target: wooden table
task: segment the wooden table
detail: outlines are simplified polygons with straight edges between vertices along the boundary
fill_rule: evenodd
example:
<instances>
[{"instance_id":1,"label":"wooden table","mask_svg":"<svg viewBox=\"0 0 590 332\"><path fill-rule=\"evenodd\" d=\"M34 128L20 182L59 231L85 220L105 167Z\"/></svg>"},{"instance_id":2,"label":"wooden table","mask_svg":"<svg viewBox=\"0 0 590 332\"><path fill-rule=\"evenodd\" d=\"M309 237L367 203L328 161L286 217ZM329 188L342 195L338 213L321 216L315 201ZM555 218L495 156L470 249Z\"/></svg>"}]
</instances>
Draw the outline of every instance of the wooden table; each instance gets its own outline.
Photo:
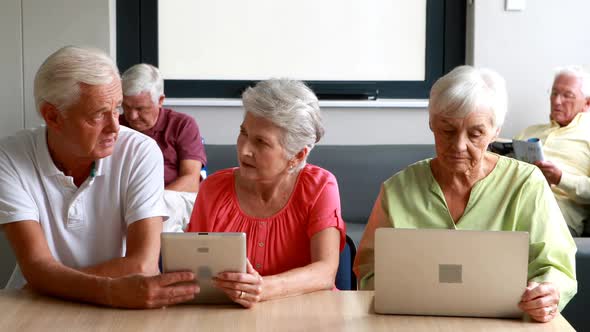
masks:
<instances>
[{"instance_id":1,"label":"wooden table","mask_svg":"<svg viewBox=\"0 0 590 332\"><path fill-rule=\"evenodd\" d=\"M127 310L106 308L58 300L33 294L27 291L2 290L0 294L0 331L172 331L176 330L197 331L389 331L397 330L426 331L573 331L573 329L561 315L551 322L544 324L519 320L420 316L377 315L373 313L373 292L365 291L343 291L339 292L323 291L301 296L261 303L252 309L244 309L238 306L206 306L180 305L162 309L146 310Z\"/></svg>"}]
</instances>

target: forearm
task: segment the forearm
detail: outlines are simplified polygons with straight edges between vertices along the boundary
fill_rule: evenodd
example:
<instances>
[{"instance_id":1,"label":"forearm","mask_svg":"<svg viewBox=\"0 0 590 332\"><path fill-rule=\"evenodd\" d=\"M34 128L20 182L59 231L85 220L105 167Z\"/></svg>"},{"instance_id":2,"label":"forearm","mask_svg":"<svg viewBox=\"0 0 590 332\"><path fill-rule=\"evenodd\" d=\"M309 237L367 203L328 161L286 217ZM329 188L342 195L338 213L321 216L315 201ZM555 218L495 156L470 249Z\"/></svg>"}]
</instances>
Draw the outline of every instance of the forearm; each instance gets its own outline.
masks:
<instances>
[{"instance_id":1,"label":"forearm","mask_svg":"<svg viewBox=\"0 0 590 332\"><path fill-rule=\"evenodd\" d=\"M168 190L178 191L185 192L198 192L199 189L200 179L199 175L194 175L186 175L177 177L177 179L166 186L165 189Z\"/></svg>"},{"instance_id":2,"label":"forearm","mask_svg":"<svg viewBox=\"0 0 590 332\"><path fill-rule=\"evenodd\" d=\"M557 187L561 189L566 192L571 199L577 202L582 203L590 203L590 177L586 176L574 175L563 172L561 179Z\"/></svg>"},{"instance_id":3,"label":"forearm","mask_svg":"<svg viewBox=\"0 0 590 332\"><path fill-rule=\"evenodd\" d=\"M80 271L94 275L114 278L119 277L138 274L145 275L155 275L159 273L158 266L158 261L160 249L160 234L162 230L162 217L153 217L140 220L133 223L128 227L126 243L126 253L125 257L117 257L107 261L91 266L81 268Z\"/></svg>"},{"instance_id":4,"label":"forearm","mask_svg":"<svg viewBox=\"0 0 590 332\"><path fill-rule=\"evenodd\" d=\"M528 231L530 240L528 274L529 281L554 283L560 291L560 301L559 305L560 311L576 293L577 287L575 267L576 245L569 232L560 210L549 188L545 185L544 194L548 198L546 205L542 208L535 208L533 215L523 215L523 219L530 222L523 222L521 230ZM531 227L534 220L536 227Z\"/></svg>"},{"instance_id":5,"label":"forearm","mask_svg":"<svg viewBox=\"0 0 590 332\"><path fill-rule=\"evenodd\" d=\"M120 257L122 258L117 258L92 266L79 269L79 271L85 273L103 277L108 277L115 278L129 275L138 274L150 276L159 274L159 271L157 263L157 258L149 260L144 258L134 257Z\"/></svg>"},{"instance_id":6,"label":"forearm","mask_svg":"<svg viewBox=\"0 0 590 332\"><path fill-rule=\"evenodd\" d=\"M169 273L150 277L146 277L137 275L120 278L113 278L91 275L66 267L53 260L47 260L42 262L34 262L32 269L23 269L23 273L32 289L40 293L74 301L91 303L118 308L157 308L191 300L199 290L198 286L194 284L194 274L190 272L183 272Z\"/></svg>"},{"instance_id":7,"label":"forearm","mask_svg":"<svg viewBox=\"0 0 590 332\"><path fill-rule=\"evenodd\" d=\"M65 299L103 305L110 305L110 278L93 275L81 272L63 265L56 261L47 259L33 263L34 269L28 269L21 266L22 271L30 287L34 290L40 293Z\"/></svg>"},{"instance_id":8,"label":"forearm","mask_svg":"<svg viewBox=\"0 0 590 332\"><path fill-rule=\"evenodd\" d=\"M303 267L294 269L275 275L263 277L265 286L262 295L262 300L269 300L304 294L321 290L329 290L333 288L336 274L336 269L327 262L319 261Z\"/></svg>"}]
</instances>

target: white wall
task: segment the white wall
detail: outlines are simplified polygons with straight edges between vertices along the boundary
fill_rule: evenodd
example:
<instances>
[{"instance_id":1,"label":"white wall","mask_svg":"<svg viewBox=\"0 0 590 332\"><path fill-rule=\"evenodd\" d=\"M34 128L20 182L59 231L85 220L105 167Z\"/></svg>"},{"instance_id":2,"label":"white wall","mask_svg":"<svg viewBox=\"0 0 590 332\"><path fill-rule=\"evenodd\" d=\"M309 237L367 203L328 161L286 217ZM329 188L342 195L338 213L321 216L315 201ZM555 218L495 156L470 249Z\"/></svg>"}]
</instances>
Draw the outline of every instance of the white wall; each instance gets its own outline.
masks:
<instances>
[{"instance_id":1,"label":"white wall","mask_svg":"<svg viewBox=\"0 0 590 332\"><path fill-rule=\"evenodd\" d=\"M115 28L113 17L115 4L115 0L21 0L23 17L23 46L24 68L25 116L25 127L33 127L43 123L35 108L33 93L33 86L34 76L38 68L47 56L59 48L66 45L74 45L91 46L104 50L114 57L116 53L111 41Z\"/></svg>"},{"instance_id":2,"label":"white wall","mask_svg":"<svg viewBox=\"0 0 590 332\"><path fill-rule=\"evenodd\" d=\"M23 100L22 44L21 23L21 0L4 0L0 6L0 45L2 45L0 52L0 136L11 135L24 127Z\"/></svg>"},{"instance_id":3,"label":"white wall","mask_svg":"<svg viewBox=\"0 0 590 332\"><path fill-rule=\"evenodd\" d=\"M350 144L356 145L399 143L413 144L432 144L433 140L428 125L428 112L424 109L364 108L323 108L324 121L326 128L326 134L320 143L338 145ZM197 120L201 131L207 143L212 144L235 144L243 114L242 107L185 107L175 106L174 109L190 114Z\"/></svg>"},{"instance_id":4,"label":"white wall","mask_svg":"<svg viewBox=\"0 0 590 332\"><path fill-rule=\"evenodd\" d=\"M512 137L529 125L548 122L549 116L549 92L553 79L554 68L570 64L590 65L590 0L528 0L524 11L512 12L504 11L504 0L475 0L469 14L474 22L471 33L473 37L472 63L477 66L483 66L495 69L506 78L509 94L509 112L501 136Z\"/></svg>"}]
</instances>

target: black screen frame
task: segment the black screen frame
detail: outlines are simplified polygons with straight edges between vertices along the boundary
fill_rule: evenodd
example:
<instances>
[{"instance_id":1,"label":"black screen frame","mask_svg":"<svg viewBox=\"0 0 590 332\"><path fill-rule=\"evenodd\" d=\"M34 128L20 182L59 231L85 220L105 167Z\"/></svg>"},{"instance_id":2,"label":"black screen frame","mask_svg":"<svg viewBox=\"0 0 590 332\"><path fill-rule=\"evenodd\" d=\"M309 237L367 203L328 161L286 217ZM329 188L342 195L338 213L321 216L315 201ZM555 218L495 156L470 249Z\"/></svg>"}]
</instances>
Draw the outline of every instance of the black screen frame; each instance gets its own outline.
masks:
<instances>
[{"instance_id":1,"label":"black screen frame","mask_svg":"<svg viewBox=\"0 0 590 332\"><path fill-rule=\"evenodd\" d=\"M398 99L427 99L432 83L456 66L465 64L465 44L466 0L427 0L425 76L424 81L306 81L320 99L347 100ZM117 58L121 73L136 63L148 63L158 66L158 0L117 0ZM165 80L165 95L170 98L239 98L244 89L255 84L256 80Z\"/></svg>"}]
</instances>

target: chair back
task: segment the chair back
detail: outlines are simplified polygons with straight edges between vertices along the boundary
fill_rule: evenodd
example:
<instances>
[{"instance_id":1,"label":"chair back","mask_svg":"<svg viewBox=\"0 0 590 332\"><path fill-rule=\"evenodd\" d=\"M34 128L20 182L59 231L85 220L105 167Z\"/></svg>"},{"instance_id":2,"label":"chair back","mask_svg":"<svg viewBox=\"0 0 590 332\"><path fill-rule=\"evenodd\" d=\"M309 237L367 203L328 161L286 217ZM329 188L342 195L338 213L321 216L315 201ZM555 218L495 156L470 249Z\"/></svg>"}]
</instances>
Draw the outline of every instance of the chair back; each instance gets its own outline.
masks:
<instances>
[{"instance_id":1,"label":"chair back","mask_svg":"<svg viewBox=\"0 0 590 332\"><path fill-rule=\"evenodd\" d=\"M345 246L343 250L340 254L339 264L336 276L335 283L336 287L340 290L356 290L357 286L356 277L352 270L354 261L356 254L356 245L352 239L346 234L346 242Z\"/></svg>"},{"instance_id":2,"label":"chair back","mask_svg":"<svg viewBox=\"0 0 590 332\"><path fill-rule=\"evenodd\" d=\"M200 175L201 179L199 180L201 181L205 180L207 176L207 165L205 164L203 164L201 168ZM201 136L201 142L204 148L205 144L205 141L203 136Z\"/></svg>"}]
</instances>

